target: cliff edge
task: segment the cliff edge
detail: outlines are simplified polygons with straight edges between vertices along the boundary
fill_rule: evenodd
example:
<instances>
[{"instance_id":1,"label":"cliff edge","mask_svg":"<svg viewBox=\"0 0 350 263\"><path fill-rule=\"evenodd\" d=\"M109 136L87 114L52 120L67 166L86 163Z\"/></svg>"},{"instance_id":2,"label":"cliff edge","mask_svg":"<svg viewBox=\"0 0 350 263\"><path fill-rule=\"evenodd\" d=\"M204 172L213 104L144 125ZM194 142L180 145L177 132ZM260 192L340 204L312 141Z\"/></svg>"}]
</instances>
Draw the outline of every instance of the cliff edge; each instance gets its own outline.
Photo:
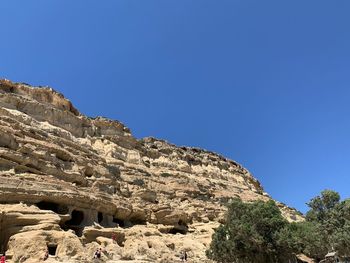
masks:
<instances>
[{"instance_id":1,"label":"cliff edge","mask_svg":"<svg viewBox=\"0 0 350 263\"><path fill-rule=\"evenodd\" d=\"M106 261L115 262L126 260L133 262L173 262L181 251L186 250L192 262L206 262L205 251L210 243L213 230L224 218L225 204L231 197L239 197L245 201L270 199L256 179L241 165L215 153L192 147L179 147L162 140L152 138L136 139L124 124L101 117L90 118L82 114L61 94L50 88L36 87L0 79L0 253L6 253L11 262L39 262L48 250L51 261L80 262L90 261L96 248L103 248L102 258ZM291 220L300 220L301 216L296 211L278 203L285 217Z\"/></svg>"}]
</instances>

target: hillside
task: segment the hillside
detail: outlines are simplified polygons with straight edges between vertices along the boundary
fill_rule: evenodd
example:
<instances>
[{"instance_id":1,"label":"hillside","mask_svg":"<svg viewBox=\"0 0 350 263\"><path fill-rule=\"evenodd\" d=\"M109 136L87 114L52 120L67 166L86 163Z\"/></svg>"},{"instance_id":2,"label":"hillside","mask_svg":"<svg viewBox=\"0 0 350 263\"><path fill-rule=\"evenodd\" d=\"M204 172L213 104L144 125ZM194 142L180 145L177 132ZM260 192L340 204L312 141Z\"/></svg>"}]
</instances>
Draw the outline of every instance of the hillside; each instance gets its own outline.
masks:
<instances>
[{"instance_id":1,"label":"hillside","mask_svg":"<svg viewBox=\"0 0 350 263\"><path fill-rule=\"evenodd\" d=\"M216 153L192 147L179 147L162 140L151 138L136 139L124 124L101 117L91 118L83 115L61 94L50 88L37 87L0 80L0 253L5 252L12 262L38 262L47 249L55 257L50 257L50 263L55 259L73 262L88 262L97 248L102 247L104 260L129 260L155 262L172 262L182 250L187 250L192 262L205 262L205 251L210 241L213 230L224 218L225 204L231 197L239 197L244 201L270 199L258 181L241 165ZM279 204L284 216L292 221L302 219L295 210Z\"/></svg>"}]
</instances>

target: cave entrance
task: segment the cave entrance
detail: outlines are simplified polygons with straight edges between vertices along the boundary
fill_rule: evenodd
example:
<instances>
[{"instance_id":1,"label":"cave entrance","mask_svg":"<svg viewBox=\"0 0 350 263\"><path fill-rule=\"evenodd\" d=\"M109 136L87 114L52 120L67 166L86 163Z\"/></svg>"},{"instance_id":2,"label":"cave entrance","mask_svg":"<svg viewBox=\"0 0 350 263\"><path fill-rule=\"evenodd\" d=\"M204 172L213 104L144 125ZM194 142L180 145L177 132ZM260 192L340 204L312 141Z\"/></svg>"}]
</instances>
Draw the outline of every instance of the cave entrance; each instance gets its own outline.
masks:
<instances>
[{"instance_id":1,"label":"cave entrance","mask_svg":"<svg viewBox=\"0 0 350 263\"><path fill-rule=\"evenodd\" d=\"M178 224L176 225L167 232L170 234L183 234L183 235L187 234L188 230L188 227L186 223L180 219L178 222Z\"/></svg>"},{"instance_id":2,"label":"cave entrance","mask_svg":"<svg viewBox=\"0 0 350 263\"><path fill-rule=\"evenodd\" d=\"M44 201L42 201L36 204L36 205L39 209L44 210L50 210L58 214L66 214L70 211L69 210L67 206L52 202Z\"/></svg>"},{"instance_id":3,"label":"cave entrance","mask_svg":"<svg viewBox=\"0 0 350 263\"><path fill-rule=\"evenodd\" d=\"M98 223L101 223L103 220L103 216L102 212L98 212Z\"/></svg>"},{"instance_id":4,"label":"cave entrance","mask_svg":"<svg viewBox=\"0 0 350 263\"><path fill-rule=\"evenodd\" d=\"M135 225L146 225L146 221L144 219L140 218L130 218L129 220L121 219L117 217L113 217L113 223L119 224L117 225L122 228L126 228L133 227Z\"/></svg>"},{"instance_id":5,"label":"cave entrance","mask_svg":"<svg viewBox=\"0 0 350 263\"><path fill-rule=\"evenodd\" d=\"M73 225L78 226L83 222L84 218L84 213L81 211L77 210L73 210L71 215L71 219L65 223L68 225Z\"/></svg>"},{"instance_id":6,"label":"cave entrance","mask_svg":"<svg viewBox=\"0 0 350 263\"><path fill-rule=\"evenodd\" d=\"M4 254L5 253L7 249L7 245L10 237L9 238L8 233L1 231L0 232L1 236L0 237L0 254Z\"/></svg>"},{"instance_id":7,"label":"cave entrance","mask_svg":"<svg viewBox=\"0 0 350 263\"><path fill-rule=\"evenodd\" d=\"M116 217L113 217L113 222L117 224L119 225L117 226L124 228L126 224L127 223L123 220Z\"/></svg>"},{"instance_id":8,"label":"cave entrance","mask_svg":"<svg viewBox=\"0 0 350 263\"><path fill-rule=\"evenodd\" d=\"M10 239L10 234L8 230L9 228L8 222L6 222L6 217L4 212L0 212L0 254L4 254L6 252L9 239Z\"/></svg>"},{"instance_id":9,"label":"cave entrance","mask_svg":"<svg viewBox=\"0 0 350 263\"><path fill-rule=\"evenodd\" d=\"M180 234L184 235L188 232L186 231L188 230L181 228L174 227L170 229L168 233L170 234L174 234L174 235L179 233Z\"/></svg>"},{"instance_id":10,"label":"cave entrance","mask_svg":"<svg viewBox=\"0 0 350 263\"><path fill-rule=\"evenodd\" d=\"M49 244L48 247L48 251L49 255L54 256L56 255L57 247L57 245L53 244Z\"/></svg>"},{"instance_id":11,"label":"cave entrance","mask_svg":"<svg viewBox=\"0 0 350 263\"><path fill-rule=\"evenodd\" d=\"M113 217L113 222L117 224L118 224L119 227L124 228L128 228L132 227L137 224L135 221L127 220L120 219L115 217Z\"/></svg>"},{"instance_id":12,"label":"cave entrance","mask_svg":"<svg viewBox=\"0 0 350 263\"><path fill-rule=\"evenodd\" d=\"M73 210L71 215L71 219L67 221L63 224L61 226L62 229L66 230L70 229L74 231L75 231L76 235L80 237L82 236L82 233L84 228L82 225L82 224L84 220L84 212L77 210Z\"/></svg>"}]
</instances>

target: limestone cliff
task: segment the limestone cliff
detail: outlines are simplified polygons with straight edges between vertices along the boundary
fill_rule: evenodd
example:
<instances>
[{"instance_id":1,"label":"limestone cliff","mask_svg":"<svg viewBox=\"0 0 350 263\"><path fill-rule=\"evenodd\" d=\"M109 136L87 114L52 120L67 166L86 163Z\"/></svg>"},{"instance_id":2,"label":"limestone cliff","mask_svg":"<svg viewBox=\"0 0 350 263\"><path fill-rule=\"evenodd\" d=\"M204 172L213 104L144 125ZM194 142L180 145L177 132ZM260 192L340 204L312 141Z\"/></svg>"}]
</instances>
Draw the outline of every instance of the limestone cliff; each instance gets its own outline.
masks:
<instances>
[{"instance_id":1,"label":"limestone cliff","mask_svg":"<svg viewBox=\"0 0 350 263\"><path fill-rule=\"evenodd\" d=\"M89 262L96 248L103 247L103 260L134 260L140 262L172 262L181 250L187 250L192 262L205 262L205 251L210 241L213 230L224 217L226 202L233 197L239 197L245 201L270 198L263 190L259 182L242 166L215 153L195 148L181 147L153 138L136 139L122 123L104 118L90 118L83 115L64 96L50 88L37 87L0 80L0 253L5 251L11 262L39 262L47 249L51 255L50 260L64 260L68 262ZM284 215L291 220L297 220L301 217L293 210L279 203Z\"/></svg>"}]
</instances>

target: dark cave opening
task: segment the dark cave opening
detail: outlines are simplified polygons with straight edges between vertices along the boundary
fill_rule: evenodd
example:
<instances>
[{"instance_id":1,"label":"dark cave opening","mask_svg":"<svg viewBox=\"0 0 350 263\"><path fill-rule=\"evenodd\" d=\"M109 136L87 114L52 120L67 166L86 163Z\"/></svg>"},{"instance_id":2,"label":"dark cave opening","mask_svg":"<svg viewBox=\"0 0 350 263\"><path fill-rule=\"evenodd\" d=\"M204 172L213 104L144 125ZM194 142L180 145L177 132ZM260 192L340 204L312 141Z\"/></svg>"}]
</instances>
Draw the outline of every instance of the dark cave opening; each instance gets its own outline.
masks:
<instances>
[{"instance_id":1,"label":"dark cave opening","mask_svg":"<svg viewBox=\"0 0 350 263\"><path fill-rule=\"evenodd\" d=\"M79 226L82 223L84 219L84 213L81 211L77 210L73 210L72 212L71 219L66 222L67 225Z\"/></svg>"},{"instance_id":2,"label":"dark cave opening","mask_svg":"<svg viewBox=\"0 0 350 263\"><path fill-rule=\"evenodd\" d=\"M188 230L188 226L187 225L184 221L180 219L178 222L178 224L173 227L174 228L169 229L168 233L170 234L174 234L174 235L178 234L182 234L183 235L187 234Z\"/></svg>"},{"instance_id":3,"label":"dark cave opening","mask_svg":"<svg viewBox=\"0 0 350 263\"><path fill-rule=\"evenodd\" d=\"M48 251L49 255L54 256L56 255L57 247L58 246L53 244L51 245L52 244L48 245Z\"/></svg>"},{"instance_id":4,"label":"dark cave opening","mask_svg":"<svg viewBox=\"0 0 350 263\"><path fill-rule=\"evenodd\" d=\"M126 223L125 220L119 219L120 218L113 217L113 223L115 223L119 225L117 226L124 228L126 224L124 223Z\"/></svg>"},{"instance_id":5,"label":"dark cave opening","mask_svg":"<svg viewBox=\"0 0 350 263\"><path fill-rule=\"evenodd\" d=\"M10 238L10 237L6 231L4 232L6 233L2 233L0 230L1 237L0 235L0 254L4 254L5 253L7 249L7 245Z\"/></svg>"},{"instance_id":6,"label":"dark cave opening","mask_svg":"<svg viewBox=\"0 0 350 263\"><path fill-rule=\"evenodd\" d=\"M120 219L120 218L114 216L113 219L113 223L119 224L117 225L122 228L127 228L131 227L135 225L145 225L147 221L141 218L136 218L136 217L128 219L129 220L124 219Z\"/></svg>"},{"instance_id":7,"label":"dark cave opening","mask_svg":"<svg viewBox=\"0 0 350 263\"><path fill-rule=\"evenodd\" d=\"M170 234L174 234L174 235L178 234L178 233L183 235L187 234L187 230L182 228L180 228L174 227L170 229L168 233Z\"/></svg>"},{"instance_id":8,"label":"dark cave opening","mask_svg":"<svg viewBox=\"0 0 350 263\"><path fill-rule=\"evenodd\" d=\"M0 254L5 254L8 248L8 243L11 237L14 233L10 230L11 228L11 220L6 220L6 214L0 211Z\"/></svg>"},{"instance_id":9,"label":"dark cave opening","mask_svg":"<svg viewBox=\"0 0 350 263\"><path fill-rule=\"evenodd\" d=\"M103 216L102 212L98 212L98 223L101 223L103 220Z\"/></svg>"},{"instance_id":10,"label":"dark cave opening","mask_svg":"<svg viewBox=\"0 0 350 263\"><path fill-rule=\"evenodd\" d=\"M36 205L39 209L44 210L50 210L58 214L67 214L69 211L68 207L66 205L62 205L57 203L45 201L42 201L36 204Z\"/></svg>"},{"instance_id":11,"label":"dark cave opening","mask_svg":"<svg viewBox=\"0 0 350 263\"><path fill-rule=\"evenodd\" d=\"M81 211L77 210L73 210L71 215L71 219L62 224L61 223L61 228L66 231L69 229L75 231L76 235L80 237L82 236L82 234L84 227L82 226L81 225L84 220L84 213Z\"/></svg>"},{"instance_id":12,"label":"dark cave opening","mask_svg":"<svg viewBox=\"0 0 350 263\"><path fill-rule=\"evenodd\" d=\"M178 225L187 227L187 224L183 221L181 219L178 221Z\"/></svg>"}]
</instances>

